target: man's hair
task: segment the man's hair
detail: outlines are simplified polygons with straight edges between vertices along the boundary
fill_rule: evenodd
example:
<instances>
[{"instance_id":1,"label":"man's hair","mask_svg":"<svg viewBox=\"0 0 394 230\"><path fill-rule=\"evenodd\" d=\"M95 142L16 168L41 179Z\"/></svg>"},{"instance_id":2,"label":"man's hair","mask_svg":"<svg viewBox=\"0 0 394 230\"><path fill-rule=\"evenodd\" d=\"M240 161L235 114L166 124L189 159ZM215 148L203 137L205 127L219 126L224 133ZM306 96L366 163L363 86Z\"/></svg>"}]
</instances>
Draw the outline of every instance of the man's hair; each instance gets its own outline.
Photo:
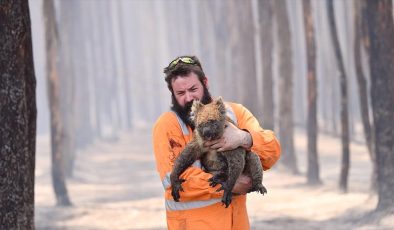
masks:
<instances>
[{"instance_id":1,"label":"man's hair","mask_svg":"<svg viewBox=\"0 0 394 230\"><path fill-rule=\"evenodd\" d=\"M193 72L193 73L197 75L201 83L205 86L204 81L206 78L205 74L202 68L202 66L200 62L196 56L180 56L171 61L170 64L166 67L164 68L165 80L167 82L167 86L169 90L173 93L172 85L171 84L172 80L180 76L181 77L186 76ZM191 62L183 62L182 59L186 58L191 60Z\"/></svg>"}]
</instances>

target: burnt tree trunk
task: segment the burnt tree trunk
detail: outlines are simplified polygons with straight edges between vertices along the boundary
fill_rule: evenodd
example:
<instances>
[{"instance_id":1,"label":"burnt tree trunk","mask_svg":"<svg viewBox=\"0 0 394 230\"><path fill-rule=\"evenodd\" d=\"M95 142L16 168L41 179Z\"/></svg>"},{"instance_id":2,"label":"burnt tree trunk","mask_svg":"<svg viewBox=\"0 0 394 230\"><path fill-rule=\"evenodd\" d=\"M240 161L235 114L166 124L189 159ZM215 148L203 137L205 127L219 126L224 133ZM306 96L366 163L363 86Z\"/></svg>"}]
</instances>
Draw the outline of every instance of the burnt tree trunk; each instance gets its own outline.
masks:
<instances>
[{"instance_id":1,"label":"burnt tree trunk","mask_svg":"<svg viewBox=\"0 0 394 230\"><path fill-rule=\"evenodd\" d=\"M274 129L274 95L273 90L274 88L272 67L273 53L273 39L272 18L273 16L272 11L273 9L271 0L258 0L258 7L260 27L260 35L262 60L263 84L262 112L262 117L260 119L264 128L272 130Z\"/></svg>"},{"instance_id":2,"label":"burnt tree trunk","mask_svg":"<svg viewBox=\"0 0 394 230\"><path fill-rule=\"evenodd\" d=\"M130 88L130 77L128 73L126 65L127 61L127 57L125 47L126 49L126 43L124 33L124 24L123 26L124 19L123 15L122 2L116 2L118 22L117 26L119 27L120 50L119 48L120 53L121 51L120 64L121 67L120 72L120 76L122 80L122 86L123 88L125 101L126 125L127 130L131 130L133 126L132 127L133 115L131 110L132 106L132 96Z\"/></svg>"},{"instance_id":3,"label":"burnt tree trunk","mask_svg":"<svg viewBox=\"0 0 394 230\"><path fill-rule=\"evenodd\" d=\"M355 24L354 49L355 67L358 85L359 100L360 106L360 112L363 126L365 141L371 160L373 167L371 178L371 191L376 191L377 185L377 175L376 158L373 145L374 141L373 131L373 127L371 124L371 119L369 113L369 100L367 86L367 81L363 71L361 50L364 46L362 42L363 37L367 35L363 33L362 12L364 12L366 7L366 2L363 0L358 1L354 1L354 16Z\"/></svg>"},{"instance_id":4,"label":"burnt tree trunk","mask_svg":"<svg viewBox=\"0 0 394 230\"><path fill-rule=\"evenodd\" d=\"M232 84L240 78L239 70L235 69L234 64L239 60L234 60L233 57L236 56L235 52L236 48L236 44L240 41L237 40L239 36L239 32L234 28L237 24L237 20L236 3L234 3L234 0L229 1L225 1L225 8L227 11L226 23L228 26L228 31L227 35L228 39L228 46L225 53L225 60L230 62L229 63L228 69L227 73L229 74L228 79L226 86L226 91L229 92L227 100L240 101L239 84ZM233 71L238 70L235 72Z\"/></svg>"},{"instance_id":5,"label":"burnt tree trunk","mask_svg":"<svg viewBox=\"0 0 394 230\"><path fill-rule=\"evenodd\" d=\"M62 115L65 133L64 137L65 149L63 154L65 167L66 176L71 177L75 161L76 152L75 133L75 124L76 116L75 112L76 88L77 87L76 80L76 72L77 72L75 63L76 59L76 48L75 41L76 39L75 26L78 22L74 16L77 8L75 0L70 0L66 1L60 1L59 5L60 7L59 34L60 46L59 44L60 61L61 65L59 65L59 83L61 86L59 95L60 99L60 107Z\"/></svg>"},{"instance_id":6,"label":"burnt tree trunk","mask_svg":"<svg viewBox=\"0 0 394 230\"><path fill-rule=\"evenodd\" d=\"M304 20L306 41L307 53L307 88L308 92L307 121L308 150L307 181L308 185L315 185L321 183L320 177L318 157L317 146L317 136L318 132L317 121L317 90L316 67L316 54L314 28L313 18L311 10L311 4L310 0L304 0L303 2Z\"/></svg>"},{"instance_id":7,"label":"burnt tree trunk","mask_svg":"<svg viewBox=\"0 0 394 230\"><path fill-rule=\"evenodd\" d=\"M327 0L328 15L330 30L335 51L335 57L338 62L338 69L340 77L340 86L341 98L340 102L341 129L342 151L342 159L341 166L340 179L339 186L341 191L347 192L348 184L348 176L350 164L349 134L348 104L347 81L346 73L344 67L343 60L342 56L335 22L335 18L333 4L333 0Z\"/></svg>"},{"instance_id":8,"label":"burnt tree trunk","mask_svg":"<svg viewBox=\"0 0 394 230\"><path fill-rule=\"evenodd\" d=\"M241 91L242 92L241 101L253 114L257 114L261 111L260 107L260 101L257 92L258 89L257 84L257 77L255 55L255 47L254 38L255 30L253 21L252 4L252 0L248 0L239 5L238 10L240 18L239 24L241 39L240 53L242 60L243 71L242 75L237 77L245 79L245 85ZM237 66L237 63L234 63L234 66Z\"/></svg>"},{"instance_id":9,"label":"burnt tree trunk","mask_svg":"<svg viewBox=\"0 0 394 230\"><path fill-rule=\"evenodd\" d=\"M232 74L238 79L242 79L243 84L236 84L237 90L239 93L239 101L249 109L254 114L259 114L259 100L257 92L257 81L255 60L254 31L251 0L247 0L240 4L235 0L229 1L231 14L234 19L234 26L231 30L232 36L232 59Z\"/></svg>"},{"instance_id":10,"label":"burnt tree trunk","mask_svg":"<svg viewBox=\"0 0 394 230\"><path fill-rule=\"evenodd\" d=\"M91 122L91 111L90 107L92 103L92 99L90 94L89 75L90 61L88 43L90 42L88 34L90 25L87 23L86 6L85 1L74 1L76 5L73 11L73 20L79 23L74 23L72 27L73 40L72 45L74 51L73 60L75 85L74 108L74 140L75 149L82 149L88 146L93 140L93 132ZM72 176L74 170L73 170L77 155L75 155L74 159L71 159L69 166L66 171L66 176L68 177Z\"/></svg>"},{"instance_id":11,"label":"burnt tree trunk","mask_svg":"<svg viewBox=\"0 0 394 230\"><path fill-rule=\"evenodd\" d=\"M105 87L102 88L105 89L101 92L103 95L102 100L104 107L102 113L105 119L105 127L107 131L105 137L108 140L112 141L117 139L117 122L119 122L117 118L118 110L120 107L115 104L118 92L115 84L117 76L114 76L113 67L114 64L113 59L113 49L111 49L110 45L113 34L107 32L110 31L109 24L111 17L109 9L109 1L99 1L94 3L98 7L97 11L98 15L102 15L105 17L97 17L96 19L100 25L99 28L100 45L102 49L102 55L100 55L101 61L100 61L103 74L102 82ZM101 64L105 63L105 65Z\"/></svg>"},{"instance_id":12,"label":"burnt tree trunk","mask_svg":"<svg viewBox=\"0 0 394 230\"><path fill-rule=\"evenodd\" d=\"M45 27L47 62L48 99L50 112L51 134L52 177L52 181L57 203L57 205L66 206L71 205L68 195L65 179L65 161L64 157L65 151L65 134L63 114L61 113L60 102L60 91L58 69L57 67L58 63L58 37L54 4L53 0L44 0L43 7Z\"/></svg>"},{"instance_id":13,"label":"burnt tree trunk","mask_svg":"<svg viewBox=\"0 0 394 230\"><path fill-rule=\"evenodd\" d=\"M95 33L93 17L94 6L91 1L82 1L81 6L84 10L83 18L84 28L84 33L86 48L86 61L87 75L86 75L89 94L89 108L90 114L89 118L90 122L91 135L90 140L92 141L98 137L100 137L100 120L99 122L100 117L97 117L97 94L98 89L97 89L99 69L97 67L96 61L98 53L98 49L95 43Z\"/></svg>"},{"instance_id":14,"label":"burnt tree trunk","mask_svg":"<svg viewBox=\"0 0 394 230\"><path fill-rule=\"evenodd\" d=\"M102 48L99 40L100 38L98 21L96 20L98 8L97 4L89 0L87 8L88 8L86 13L88 18L88 22L91 26L90 25L91 34L90 34L92 46L91 45L92 57L92 75L94 108L94 132L97 138L103 138L103 123L102 112L103 108L102 103L102 92L104 91L102 81L103 83L103 71L99 68L102 62L100 57L102 56Z\"/></svg>"},{"instance_id":15,"label":"burnt tree trunk","mask_svg":"<svg viewBox=\"0 0 394 230\"><path fill-rule=\"evenodd\" d=\"M282 163L292 174L298 174L297 160L295 154L294 146L293 113L293 76L291 36L287 11L287 4L286 0L276 0L274 3L274 7L275 17L277 22L279 45L278 49L279 53L279 81L278 79L279 87L279 104L279 127L278 132L282 150Z\"/></svg>"},{"instance_id":16,"label":"burnt tree trunk","mask_svg":"<svg viewBox=\"0 0 394 230\"><path fill-rule=\"evenodd\" d=\"M394 27L392 9L392 1L388 0L368 0L367 5L369 28L370 48L371 94L375 132L375 147L377 163L378 177L378 201L377 210L394 211L394 197L392 193L394 189L394 133L393 129L394 125L394 66Z\"/></svg>"},{"instance_id":17,"label":"burnt tree trunk","mask_svg":"<svg viewBox=\"0 0 394 230\"><path fill-rule=\"evenodd\" d=\"M231 62L231 50L229 45L230 37L229 35L230 31L230 27L228 15L229 9L229 5L225 1L221 1L211 2L204 1L205 8L209 8L212 10L207 12L207 14L211 14L213 18L214 27L213 28L214 36L214 40L217 40L216 47L216 59L218 63L222 63L223 68L221 71L217 71L218 77L218 82L222 83L217 85L219 85L219 92L223 95L226 100L231 100L232 94L229 89L234 81L227 77L232 75L230 70ZM200 41L204 41L204 33L201 33ZM202 19L202 17L206 18L204 14L200 14ZM204 7L201 11L205 11ZM202 42L201 47L204 47ZM204 27L202 23L201 27Z\"/></svg>"},{"instance_id":18,"label":"burnt tree trunk","mask_svg":"<svg viewBox=\"0 0 394 230\"><path fill-rule=\"evenodd\" d=\"M31 31L31 25L29 12L28 1L13 0L13 1L0 1L0 115L0 211L0 229L34 229L34 182L35 160L36 138L36 120L37 116L36 101L36 81L34 72Z\"/></svg>"}]
</instances>

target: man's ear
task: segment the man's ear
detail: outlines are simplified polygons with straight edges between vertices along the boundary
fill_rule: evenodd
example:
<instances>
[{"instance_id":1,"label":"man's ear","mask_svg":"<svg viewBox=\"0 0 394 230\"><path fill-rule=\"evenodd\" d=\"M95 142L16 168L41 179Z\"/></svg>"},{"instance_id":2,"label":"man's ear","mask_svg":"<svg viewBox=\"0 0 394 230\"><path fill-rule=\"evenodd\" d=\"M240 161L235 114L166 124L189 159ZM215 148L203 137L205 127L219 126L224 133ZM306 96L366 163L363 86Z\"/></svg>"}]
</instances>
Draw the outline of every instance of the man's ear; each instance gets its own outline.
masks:
<instances>
[{"instance_id":1,"label":"man's ear","mask_svg":"<svg viewBox=\"0 0 394 230\"><path fill-rule=\"evenodd\" d=\"M205 86L205 87L209 89L208 80L208 79L206 76L205 79L204 78L203 82Z\"/></svg>"}]
</instances>

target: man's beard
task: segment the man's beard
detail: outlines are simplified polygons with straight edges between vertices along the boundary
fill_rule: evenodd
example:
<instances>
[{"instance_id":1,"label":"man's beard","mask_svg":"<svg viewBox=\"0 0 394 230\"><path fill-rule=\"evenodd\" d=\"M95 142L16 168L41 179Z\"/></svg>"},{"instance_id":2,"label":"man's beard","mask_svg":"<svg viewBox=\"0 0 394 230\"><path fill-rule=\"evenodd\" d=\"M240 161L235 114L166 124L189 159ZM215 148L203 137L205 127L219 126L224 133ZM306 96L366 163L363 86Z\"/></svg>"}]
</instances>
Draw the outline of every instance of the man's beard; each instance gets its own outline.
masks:
<instances>
[{"instance_id":1,"label":"man's beard","mask_svg":"<svg viewBox=\"0 0 394 230\"><path fill-rule=\"evenodd\" d=\"M195 127L193 122L192 121L190 116L191 108L193 104L193 101L186 103L185 106L182 107L177 101L173 93L172 94L172 104L171 108L174 112L178 113L177 114L185 124L189 126L194 130ZM212 99L207 87L204 86L204 89L203 96L200 101L203 104L207 104L213 101L212 100Z\"/></svg>"}]
</instances>

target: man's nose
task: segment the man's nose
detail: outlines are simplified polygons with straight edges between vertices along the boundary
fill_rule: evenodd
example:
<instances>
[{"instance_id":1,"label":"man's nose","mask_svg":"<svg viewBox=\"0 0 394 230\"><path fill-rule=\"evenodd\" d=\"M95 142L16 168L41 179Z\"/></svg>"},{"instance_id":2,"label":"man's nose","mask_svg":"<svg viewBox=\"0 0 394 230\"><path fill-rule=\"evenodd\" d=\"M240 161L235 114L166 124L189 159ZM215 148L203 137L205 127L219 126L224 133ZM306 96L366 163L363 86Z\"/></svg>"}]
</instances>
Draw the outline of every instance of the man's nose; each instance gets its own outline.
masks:
<instances>
[{"instance_id":1,"label":"man's nose","mask_svg":"<svg viewBox=\"0 0 394 230\"><path fill-rule=\"evenodd\" d=\"M191 93L187 92L185 96L187 97L185 97L186 103L190 102L194 100L193 95Z\"/></svg>"}]
</instances>

